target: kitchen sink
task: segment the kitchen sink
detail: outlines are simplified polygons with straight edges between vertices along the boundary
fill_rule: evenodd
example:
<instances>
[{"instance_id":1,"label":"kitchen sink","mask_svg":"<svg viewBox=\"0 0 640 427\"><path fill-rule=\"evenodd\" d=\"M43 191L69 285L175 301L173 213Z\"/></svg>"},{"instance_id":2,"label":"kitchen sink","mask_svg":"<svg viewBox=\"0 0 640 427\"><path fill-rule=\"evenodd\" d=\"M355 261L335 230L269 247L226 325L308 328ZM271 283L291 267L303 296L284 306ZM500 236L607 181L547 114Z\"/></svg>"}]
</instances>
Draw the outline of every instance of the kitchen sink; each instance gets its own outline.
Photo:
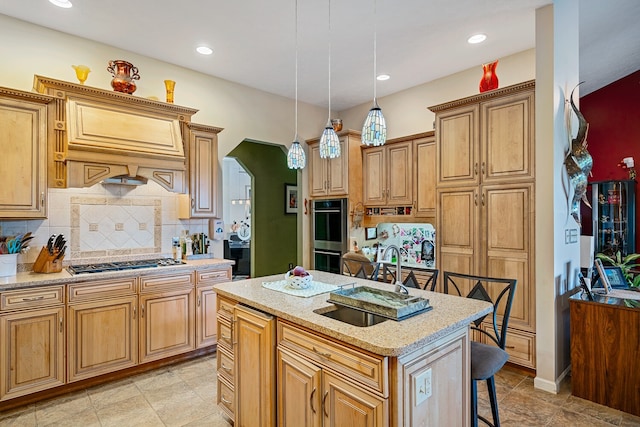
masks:
<instances>
[{"instance_id":1,"label":"kitchen sink","mask_svg":"<svg viewBox=\"0 0 640 427\"><path fill-rule=\"evenodd\" d=\"M314 310L315 313L359 327L365 327L372 326L385 321L389 319L388 318L373 314L349 307L341 306L330 307Z\"/></svg>"}]
</instances>

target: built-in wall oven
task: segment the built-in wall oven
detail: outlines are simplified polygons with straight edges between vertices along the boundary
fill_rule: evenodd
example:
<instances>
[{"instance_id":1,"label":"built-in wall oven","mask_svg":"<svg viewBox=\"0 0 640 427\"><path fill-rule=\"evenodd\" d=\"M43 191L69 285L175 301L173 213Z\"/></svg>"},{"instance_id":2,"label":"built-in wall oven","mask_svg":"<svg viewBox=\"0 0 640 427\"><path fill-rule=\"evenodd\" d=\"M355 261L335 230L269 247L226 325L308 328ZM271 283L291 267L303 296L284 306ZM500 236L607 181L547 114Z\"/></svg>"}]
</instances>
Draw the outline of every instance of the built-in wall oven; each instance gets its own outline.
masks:
<instances>
[{"instance_id":1,"label":"built-in wall oven","mask_svg":"<svg viewBox=\"0 0 640 427\"><path fill-rule=\"evenodd\" d=\"M326 271L336 273L341 273L341 256L348 251L347 203L347 199L329 199L327 200L315 200L312 205L313 255L313 268L317 270Z\"/></svg>"}]
</instances>

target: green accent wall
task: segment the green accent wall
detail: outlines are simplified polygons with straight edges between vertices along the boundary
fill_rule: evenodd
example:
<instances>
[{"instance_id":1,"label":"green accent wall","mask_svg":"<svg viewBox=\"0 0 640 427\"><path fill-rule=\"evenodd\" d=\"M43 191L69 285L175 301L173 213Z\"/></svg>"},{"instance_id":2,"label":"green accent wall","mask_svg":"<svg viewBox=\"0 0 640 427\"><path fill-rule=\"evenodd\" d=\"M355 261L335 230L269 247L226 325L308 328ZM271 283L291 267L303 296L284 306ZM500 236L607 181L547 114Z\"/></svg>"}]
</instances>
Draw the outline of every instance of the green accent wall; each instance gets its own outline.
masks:
<instances>
[{"instance_id":1,"label":"green accent wall","mask_svg":"<svg viewBox=\"0 0 640 427\"><path fill-rule=\"evenodd\" d=\"M286 272L290 263L297 264L297 215L285 214L285 183L297 185L297 171L288 169L287 165L286 154L281 146L247 141L243 141L227 155L235 158L252 175L252 195L251 240L252 250L251 267L252 277L257 277Z\"/></svg>"}]
</instances>

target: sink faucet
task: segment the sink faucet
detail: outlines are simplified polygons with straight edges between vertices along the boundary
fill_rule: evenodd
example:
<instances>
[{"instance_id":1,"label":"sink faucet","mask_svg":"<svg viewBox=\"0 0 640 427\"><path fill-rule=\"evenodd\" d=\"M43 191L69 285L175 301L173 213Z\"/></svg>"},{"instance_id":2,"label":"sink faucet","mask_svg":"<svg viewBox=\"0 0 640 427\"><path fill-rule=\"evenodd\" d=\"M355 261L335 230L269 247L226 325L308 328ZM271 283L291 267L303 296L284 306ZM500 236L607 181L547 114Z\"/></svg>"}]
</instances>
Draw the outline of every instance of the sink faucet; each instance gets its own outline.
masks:
<instances>
[{"instance_id":1,"label":"sink faucet","mask_svg":"<svg viewBox=\"0 0 640 427\"><path fill-rule=\"evenodd\" d=\"M401 259L401 253L400 248L395 245L388 245L384 251L382 257L383 261L387 256L388 251L394 251L397 253L396 260L396 275L395 292L406 294L409 293L407 288L402 284L401 265L402 260Z\"/></svg>"}]
</instances>

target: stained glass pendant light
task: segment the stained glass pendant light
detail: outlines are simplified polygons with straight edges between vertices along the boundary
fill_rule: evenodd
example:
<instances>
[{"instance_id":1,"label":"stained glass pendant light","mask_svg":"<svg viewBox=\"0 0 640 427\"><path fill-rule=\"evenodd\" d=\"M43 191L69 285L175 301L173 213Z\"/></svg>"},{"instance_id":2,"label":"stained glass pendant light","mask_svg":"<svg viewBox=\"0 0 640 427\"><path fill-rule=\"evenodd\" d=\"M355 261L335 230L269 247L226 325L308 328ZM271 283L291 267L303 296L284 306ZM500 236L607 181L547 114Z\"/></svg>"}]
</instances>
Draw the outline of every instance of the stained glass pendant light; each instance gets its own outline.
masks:
<instances>
[{"instance_id":1,"label":"stained glass pendant light","mask_svg":"<svg viewBox=\"0 0 640 427\"><path fill-rule=\"evenodd\" d=\"M298 140L298 4L296 0L295 5L295 14L296 18L295 27L296 42L295 53L295 128L295 136L287 154L287 163L289 169L303 169L306 164L306 156L304 150Z\"/></svg>"},{"instance_id":2,"label":"stained glass pendant light","mask_svg":"<svg viewBox=\"0 0 640 427\"><path fill-rule=\"evenodd\" d=\"M373 71L374 87L374 94L373 105L368 114L363 125L361 137L362 144L369 146L378 146L383 145L386 141L387 135L387 131L385 119L381 110L377 103L376 90L377 64L377 40L376 17L376 1L374 0L374 67Z\"/></svg>"},{"instance_id":3,"label":"stained glass pendant light","mask_svg":"<svg viewBox=\"0 0 640 427\"><path fill-rule=\"evenodd\" d=\"M328 62L329 74L328 82L329 92L329 117L319 142L319 153L321 158L336 158L340 156L341 152L339 139L331 123L331 0L329 0L329 58Z\"/></svg>"}]
</instances>

